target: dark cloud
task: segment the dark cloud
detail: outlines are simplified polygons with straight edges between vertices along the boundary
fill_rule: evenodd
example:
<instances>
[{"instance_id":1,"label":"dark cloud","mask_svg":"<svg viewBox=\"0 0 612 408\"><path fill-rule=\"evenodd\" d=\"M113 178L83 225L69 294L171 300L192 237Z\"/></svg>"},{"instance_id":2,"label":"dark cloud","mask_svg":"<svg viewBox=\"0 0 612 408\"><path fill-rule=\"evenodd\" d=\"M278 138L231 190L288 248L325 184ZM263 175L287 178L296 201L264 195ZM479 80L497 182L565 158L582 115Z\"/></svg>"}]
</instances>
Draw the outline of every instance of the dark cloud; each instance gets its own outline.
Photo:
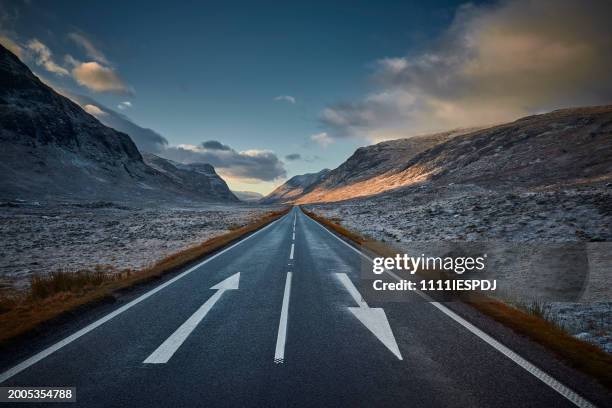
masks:
<instances>
[{"instance_id":1,"label":"dark cloud","mask_svg":"<svg viewBox=\"0 0 612 408\"><path fill-rule=\"evenodd\" d=\"M572 0L509 0L482 6L466 5L459 8L452 24L434 44L420 54L378 60L373 78L377 90L359 101L331 105L321 113L320 120L331 137L357 136L372 140L389 139L454 128L504 122L521 116L562 107L605 104L612 100L612 83L609 78L612 67L612 25L609 20L612 10L612 2L605 0L576 1Z\"/></svg>"},{"instance_id":2,"label":"dark cloud","mask_svg":"<svg viewBox=\"0 0 612 408\"><path fill-rule=\"evenodd\" d=\"M283 162L273 152L264 150L257 150L237 151L228 146L224 145L228 149L218 149L215 144L212 148L205 148L203 143L199 146L191 146L181 145L174 147L167 147L160 155L169 159L184 163L204 162L213 165L221 175L233 178L258 181L272 181L281 178L286 177L286 171Z\"/></svg>"},{"instance_id":3,"label":"dark cloud","mask_svg":"<svg viewBox=\"0 0 612 408\"><path fill-rule=\"evenodd\" d=\"M212 140L211 140L201 143L201 145L204 149L213 150L221 150L228 151L232 149L228 146L223 144L218 141Z\"/></svg>"},{"instance_id":4,"label":"dark cloud","mask_svg":"<svg viewBox=\"0 0 612 408\"><path fill-rule=\"evenodd\" d=\"M300 154L298 153L292 153L285 156L285 159L289 161L294 161L299 160L302 158Z\"/></svg>"}]
</instances>

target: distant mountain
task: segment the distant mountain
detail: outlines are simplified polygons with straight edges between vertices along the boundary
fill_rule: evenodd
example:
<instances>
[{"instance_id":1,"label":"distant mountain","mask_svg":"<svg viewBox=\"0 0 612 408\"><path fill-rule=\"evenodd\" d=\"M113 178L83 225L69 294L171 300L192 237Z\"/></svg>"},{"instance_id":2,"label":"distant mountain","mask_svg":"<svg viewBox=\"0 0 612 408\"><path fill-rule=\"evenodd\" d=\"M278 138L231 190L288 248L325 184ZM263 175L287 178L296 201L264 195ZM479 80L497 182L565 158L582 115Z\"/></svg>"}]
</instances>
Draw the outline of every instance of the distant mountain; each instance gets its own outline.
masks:
<instances>
[{"instance_id":1,"label":"distant mountain","mask_svg":"<svg viewBox=\"0 0 612 408\"><path fill-rule=\"evenodd\" d=\"M259 193L250 191L232 191L234 195L238 197L241 201L250 202L254 202L258 201L263 198L263 195Z\"/></svg>"},{"instance_id":2,"label":"distant mountain","mask_svg":"<svg viewBox=\"0 0 612 408\"><path fill-rule=\"evenodd\" d=\"M612 181L612 106L565 109L545 114L526 117L513 122L484 129L443 133L390 141L358 149L348 160L332 171L326 171L323 177L306 188L293 186L288 182L276 189L283 193L265 197L271 202L286 202L301 203L335 201L378 194L424 183L442 187L449 185L476 185L487 189L503 191L514 188L553 188L563 186L608 182Z\"/></svg>"},{"instance_id":3,"label":"distant mountain","mask_svg":"<svg viewBox=\"0 0 612 408\"><path fill-rule=\"evenodd\" d=\"M235 194L233 194L225 182L216 172L212 165L204 163L197 163L183 164L148 153L143 153L144 162L152 168L165 175L184 190L192 193L195 195L205 192L209 195L223 201L235 202L239 201Z\"/></svg>"},{"instance_id":4,"label":"distant mountain","mask_svg":"<svg viewBox=\"0 0 612 408\"><path fill-rule=\"evenodd\" d=\"M0 45L0 198L49 199L153 200L237 201L235 197L214 172L207 169L192 171L193 175L180 173L183 178L199 176L202 180L196 189L180 181L180 177L147 165L134 143L128 135L106 127L76 104L44 84L12 53Z\"/></svg>"},{"instance_id":5,"label":"distant mountain","mask_svg":"<svg viewBox=\"0 0 612 408\"><path fill-rule=\"evenodd\" d=\"M302 196L307 192L308 192L310 187L318 184L330 171L329 169L324 169L317 173L311 173L295 176L286 181L286 182L274 190L260 201L261 203L266 204L284 202L291 202Z\"/></svg>"}]
</instances>

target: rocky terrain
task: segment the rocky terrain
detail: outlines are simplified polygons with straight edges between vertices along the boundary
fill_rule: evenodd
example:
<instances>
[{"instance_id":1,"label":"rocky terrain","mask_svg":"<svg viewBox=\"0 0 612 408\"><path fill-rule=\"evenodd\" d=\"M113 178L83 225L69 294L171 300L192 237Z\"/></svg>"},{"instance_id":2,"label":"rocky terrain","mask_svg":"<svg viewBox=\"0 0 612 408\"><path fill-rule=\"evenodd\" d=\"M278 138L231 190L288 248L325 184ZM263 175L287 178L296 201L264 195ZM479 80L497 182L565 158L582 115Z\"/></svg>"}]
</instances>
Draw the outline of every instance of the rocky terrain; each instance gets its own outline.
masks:
<instances>
[{"instance_id":1,"label":"rocky terrain","mask_svg":"<svg viewBox=\"0 0 612 408\"><path fill-rule=\"evenodd\" d=\"M564 327L574 335L593 342L612 353L612 291L609 284L612 271L612 188L604 186L588 186L548 191L517 191L502 193L473 186L453 186L441 189L428 185L421 186L367 198L361 198L335 203L311 204L306 207L325 217L339 222L344 226L375 240L384 241L401 253L424 254L439 256L455 251L488 254L488 278L497 279L500 289L496 294L499 298L529 309L536 305L547 318Z\"/></svg>"},{"instance_id":2,"label":"rocky terrain","mask_svg":"<svg viewBox=\"0 0 612 408\"><path fill-rule=\"evenodd\" d=\"M129 136L105 126L75 103L44 84L12 53L0 45L0 199L13 199L46 200L52 199L85 200L127 200L214 201L218 202L237 201L223 180L210 168L184 167L180 169L174 164L162 164L157 158L154 166L147 164Z\"/></svg>"},{"instance_id":3,"label":"rocky terrain","mask_svg":"<svg viewBox=\"0 0 612 408\"><path fill-rule=\"evenodd\" d=\"M591 242L612 241L612 189L608 187L586 187L554 191L511 191L501 193L473 186L452 186L442 190L424 185L419 187L376 196L365 199L356 199L335 203L325 203L306 206L323 212L325 216L340 219L350 227L358 227L363 233L376 239L393 242L432 241L471 241L498 240L529 243L548 242L571 242L580 241Z\"/></svg>"},{"instance_id":4,"label":"rocky terrain","mask_svg":"<svg viewBox=\"0 0 612 408\"><path fill-rule=\"evenodd\" d=\"M612 353L612 291L609 284L612 267L612 105L560 110L485 129L435 135L381 143L360 149L338 168L329 172L317 183L297 195L285 194L292 202L305 204L317 213L376 240L387 242L400 252L437 255L469 251L489 254L490 278L498 279L501 289L495 295L504 300L538 312L578 337L591 341Z\"/></svg>"},{"instance_id":5,"label":"rocky terrain","mask_svg":"<svg viewBox=\"0 0 612 408\"><path fill-rule=\"evenodd\" d=\"M216 204L184 206L150 206L144 207L103 201L62 203L54 202L6 202L0 202L0 234L3 238L0 242L0 288L21 288L28 284L32 274L46 274L58 270L75 271L81 269L93 270L97 265L119 269L143 267L170 254L248 223L255 218L276 208L269 206L220 205Z\"/></svg>"}]
</instances>

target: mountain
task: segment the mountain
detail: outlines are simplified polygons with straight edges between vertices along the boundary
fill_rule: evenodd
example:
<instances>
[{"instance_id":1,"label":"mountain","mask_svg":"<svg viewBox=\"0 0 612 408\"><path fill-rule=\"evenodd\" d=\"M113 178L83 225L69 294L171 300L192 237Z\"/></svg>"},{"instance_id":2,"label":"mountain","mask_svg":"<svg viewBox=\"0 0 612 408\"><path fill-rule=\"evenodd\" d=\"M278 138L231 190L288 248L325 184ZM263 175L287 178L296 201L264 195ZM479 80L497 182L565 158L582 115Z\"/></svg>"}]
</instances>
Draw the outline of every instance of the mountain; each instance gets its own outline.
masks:
<instances>
[{"instance_id":1,"label":"mountain","mask_svg":"<svg viewBox=\"0 0 612 408\"><path fill-rule=\"evenodd\" d=\"M406 163L403 169L386 178L386 182L393 186L404 186L427 181L438 187L453 184L469 184L500 191L514 188L531 189L543 189L606 183L612 181L612 105L557 110L546 114L529 116L513 122L459 136L425 151Z\"/></svg>"},{"instance_id":2,"label":"mountain","mask_svg":"<svg viewBox=\"0 0 612 408\"><path fill-rule=\"evenodd\" d=\"M225 184L220 185L218 176L208 169L193 171L193 178L197 174L202 180L198 188L188 187L180 179L146 164L136 146L129 136L105 126L69 99L59 94L43 83L14 55L0 45L0 198L44 199L163 200L236 201Z\"/></svg>"},{"instance_id":3,"label":"mountain","mask_svg":"<svg viewBox=\"0 0 612 408\"><path fill-rule=\"evenodd\" d=\"M256 202L263 198L263 195L259 193L250 191L232 191L235 196L242 201L249 202Z\"/></svg>"},{"instance_id":4,"label":"mountain","mask_svg":"<svg viewBox=\"0 0 612 408\"><path fill-rule=\"evenodd\" d=\"M512 188L542 189L566 186L608 182L612 180L612 105L558 110L545 114L529 116L513 122L484 129L436 134L386 142L358 149L351 157L337 168L328 172L317 182L305 189L293 188L289 183L277 188L285 194L270 197L273 201L300 203L335 201L372 195L426 183L440 187L451 185L475 185L487 189L504 191Z\"/></svg>"},{"instance_id":5,"label":"mountain","mask_svg":"<svg viewBox=\"0 0 612 408\"><path fill-rule=\"evenodd\" d=\"M260 203L265 204L284 202L291 202L302 196L307 192L310 191L309 188L318 184L330 171L329 169L324 169L317 173L311 173L295 176L286 181L285 183L278 187L260 201Z\"/></svg>"},{"instance_id":6,"label":"mountain","mask_svg":"<svg viewBox=\"0 0 612 408\"><path fill-rule=\"evenodd\" d=\"M212 165L204 163L197 163L183 164L148 153L143 153L144 162L152 168L165 175L184 190L192 193L196 195L201 192L206 192L210 195L223 201L236 202L240 200L231 191L224 180L218 175Z\"/></svg>"},{"instance_id":7,"label":"mountain","mask_svg":"<svg viewBox=\"0 0 612 408\"><path fill-rule=\"evenodd\" d=\"M261 201L266 203L285 202L308 202L301 199L305 197L313 201L324 201L328 195L334 192L341 192L350 196L359 195L358 191L352 192L352 186L368 180L374 179L380 175L398 170L411 158L417 154L433 146L465 132L467 130L455 130L453 131L402 139L387 141L370 146L358 148L347 160L334 170L325 169L318 173L307 174L294 177L279 187Z\"/></svg>"}]
</instances>

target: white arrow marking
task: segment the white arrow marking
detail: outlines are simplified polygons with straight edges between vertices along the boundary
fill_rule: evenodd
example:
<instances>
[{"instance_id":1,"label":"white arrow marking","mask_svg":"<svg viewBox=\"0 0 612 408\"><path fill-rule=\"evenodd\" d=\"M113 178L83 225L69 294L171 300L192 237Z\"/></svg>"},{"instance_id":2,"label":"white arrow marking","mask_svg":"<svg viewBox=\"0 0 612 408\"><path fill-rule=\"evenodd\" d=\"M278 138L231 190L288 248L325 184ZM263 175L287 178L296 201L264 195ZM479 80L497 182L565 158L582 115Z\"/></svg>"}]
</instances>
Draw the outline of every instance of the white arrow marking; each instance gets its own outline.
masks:
<instances>
[{"instance_id":1,"label":"white arrow marking","mask_svg":"<svg viewBox=\"0 0 612 408\"><path fill-rule=\"evenodd\" d=\"M417 294L422 297L439 310L476 336L507 357L538 379L557 392L575 405L582 408L595 408L595 405L590 402L577 393L531 363L492 337L455 313L439 302L435 302L424 293L416 290ZM306 217L309 221L317 225L322 229L340 242L366 259L373 263L373 259L333 233L321 224L309 217ZM384 271L398 281L402 279L390 270Z\"/></svg>"},{"instance_id":2,"label":"white arrow marking","mask_svg":"<svg viewBox=\"0 0 612 408\"><path fill-rule=\"evenodd\" d=\"M226 290L235 290L239 288L240 271L221 282L210 288L218 291L212 296L190 317L169 337L142 363L149 364L160 364L167 363L173 355L197 326L213 307L218 300L222 297Z\"/></svg>"},{"instance_id":3,"label":"white arrow marking","mask_svg":"<svg viewBox=\"0 0 612 408\"><path fill-rule=\"evenodd\" d=\"M390 326L383 308L370 308L350 279L345 273L335 273L336 276L359 306L360 307L350 307L348 308L354 316L388 348L399 360L403 359Z\"/></svg>"},{"instance_id":4,"label":"white arrow marking","mask_svg":"<svg viewBox=\"0 0 612 408\"><path fill-rule=\"evenodd\" d=\"M287 331L288 317L288 311L291 287L292 272L288 272L287 274L282 306L279 324L274 360L275 364L282 364L284 361L285 348Z\"/></svg>"}]
</instances>

